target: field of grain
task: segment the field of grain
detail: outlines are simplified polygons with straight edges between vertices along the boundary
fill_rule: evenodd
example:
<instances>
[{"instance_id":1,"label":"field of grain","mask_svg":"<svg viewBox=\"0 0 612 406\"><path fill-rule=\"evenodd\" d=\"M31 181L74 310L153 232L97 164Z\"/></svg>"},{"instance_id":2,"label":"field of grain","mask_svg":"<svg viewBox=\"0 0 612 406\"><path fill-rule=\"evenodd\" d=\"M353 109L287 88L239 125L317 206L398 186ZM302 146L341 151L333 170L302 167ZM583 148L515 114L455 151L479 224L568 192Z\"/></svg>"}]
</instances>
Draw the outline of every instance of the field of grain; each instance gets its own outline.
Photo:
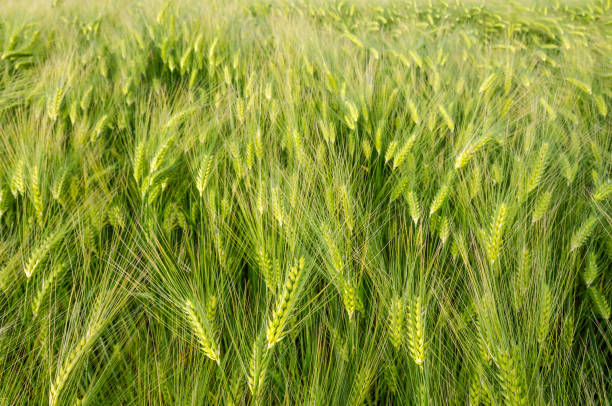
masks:
<instances>
[{"instance_id":1,"label":"field of grain","mask_svg":"<svg viewBox=\"0 0 612 406\"><path fill-rule=\"evenodd\" d=\"M612 15L611 0L482 2L454 0L314 0L98 1L4 0L0 6L0 405L609 405L612 401Z\"/></svg>"}]
</instances>

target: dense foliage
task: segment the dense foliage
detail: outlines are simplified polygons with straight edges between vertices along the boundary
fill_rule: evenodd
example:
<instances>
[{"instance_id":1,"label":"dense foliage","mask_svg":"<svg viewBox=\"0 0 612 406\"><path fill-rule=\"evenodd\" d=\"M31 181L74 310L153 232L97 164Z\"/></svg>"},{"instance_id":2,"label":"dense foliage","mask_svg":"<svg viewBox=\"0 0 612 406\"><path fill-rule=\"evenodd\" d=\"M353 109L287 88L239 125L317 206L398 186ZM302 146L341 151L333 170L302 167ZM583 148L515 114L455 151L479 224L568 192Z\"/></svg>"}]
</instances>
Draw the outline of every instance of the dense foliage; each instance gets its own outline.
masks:
<instances>
[{"instance_id":1,"label":"dense foliage","mask_svg":"<svg viewBox=\"0 0 612 406\"><path fill-rule=\"evenodd\" d=\"M155 404L412 405L469 404L473 405L610 404L612 355L612 119L612 9L610 0L563 4L523 2L485 5L452 1L181 1L177 2L5 0L0 8L0 404L100 405Z\"/></svg>"}]
</instances>

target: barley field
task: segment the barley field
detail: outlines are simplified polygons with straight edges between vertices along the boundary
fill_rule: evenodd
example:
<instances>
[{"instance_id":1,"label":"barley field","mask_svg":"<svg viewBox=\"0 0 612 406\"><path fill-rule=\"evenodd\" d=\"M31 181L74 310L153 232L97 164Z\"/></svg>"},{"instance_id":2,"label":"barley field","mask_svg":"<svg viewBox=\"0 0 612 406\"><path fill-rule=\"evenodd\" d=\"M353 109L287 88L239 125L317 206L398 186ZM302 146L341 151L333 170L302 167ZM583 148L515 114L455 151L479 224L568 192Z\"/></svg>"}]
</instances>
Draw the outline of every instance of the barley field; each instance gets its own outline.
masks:
<instances>
[{"instance_id":1,"label":"barley field","mask_svg":"<svg viewBox=\"0 0 612 406\"><path fill-rule=\"evenodd\" d=\"M314 0L98 1L4 0L0 6L0 405L610 405L612 399L612 0L479 2L468 0Z\"/></svg>"}]
</instances>

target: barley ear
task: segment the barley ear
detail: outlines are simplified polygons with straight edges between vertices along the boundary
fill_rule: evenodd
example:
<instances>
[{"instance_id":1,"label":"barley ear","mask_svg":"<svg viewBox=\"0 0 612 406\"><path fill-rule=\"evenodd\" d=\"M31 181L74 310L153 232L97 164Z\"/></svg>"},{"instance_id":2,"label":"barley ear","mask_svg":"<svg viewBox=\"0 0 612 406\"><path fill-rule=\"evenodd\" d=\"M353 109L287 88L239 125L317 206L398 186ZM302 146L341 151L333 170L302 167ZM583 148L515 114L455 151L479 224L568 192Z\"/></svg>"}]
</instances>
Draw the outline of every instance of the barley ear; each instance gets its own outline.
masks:
<instances>
[{"instance_id":1,"label":"barley ear","mask_svg":"<svg viewBox=\"0 0 612 406\"><path fill-rule=\"evenodd\" d=\"M506 405L520 406L527 405L528 401L525 381L518 366L518 362L515 358L516 351L511 351L505 348L501 348L497 350L496 361L499 371L500 382L503 392Z\"/></svg>"},{"instance_id":2,"label":"barley ear","mask_svg":"<svg viewBox=\"0 0 612 406\"><path fill-rule=\"evenodd\" d=\"M591 234L597 222L597 218L593 215L590 215L574 233L571 239L570 246L571 252L581 247L586 241Z\"/></svg>"},{"instance_id":3,"label":"barley ear","mask_svg":"<svg viewBox=\"0 0 612 406\"><path fill-rule=\"evenodd\" d=\"M389 312L389 321L388 330L389 338L393 346L398 350L399 350L401 346L404 333L404 310L402 301L399 297L394 297L391 301Z\"/></svg>"},{"instance_id":4,"label":"barley ear","mask_svg":"<svg viewBox=\"0 0 612 406\"><path fill-rule=\"evenodd\" d=\"M202 318L198 313L192 301L188 299L185 303L184 311L191 328L197 338L200 345L200 348L206 356L220 365L220 354L218 344L217 344L211 328L211 322Z\"/></svg>"},{"instance_id":5,"label":"barley ear","mask_svg":"<svg viewBox=\"0 0 612 406\"><path fill-rule=\"evenodd\" d=\"M553 299L548 284L543 283L540 303L540 310L538 328L538 342L543 345L548 335L550 327L550 320L552 313L552 307Z\"/></svg>"},{"instance_id":6,"label":"barley ear","mask_svg":"<svg viewBox=\"0 0 612 406\"><path fill-rule=\"evenodd\" d=\"M503 233L505 225L507 213L507 208L505 203L501 203L492 221L488 236L487 235L488 241L486 247L487 257L492 264L497 261L501 253L503 238Z\"/></svg>"},{"instance_id":7,"label":"barley ear","mask_svg":"<svg viewBox=\"0 0 612 406\"><path fill-rule=\"evenodd\" d=\"M425 360L424 323L422 304L422 300L421 295L416 294L409 305L408 314L408 342L411 355L415 363L422 368L423 364Z\"/></svg>"},{"instance_id":8,"label":"barley ear","mask_svg":"<svg viewBox=\"0 0 612 406\"><path fill-rule=\"evenodd\" d=\"M283 339L286 333L286 328L294 307L299 295L301 286L301 278L305 265L305 260L301 257L297 264L292 266L286 278L282 293L277 301L276 306L268 322L266 332L267 348L270 348Z\"/></svg>"}]
</instances>

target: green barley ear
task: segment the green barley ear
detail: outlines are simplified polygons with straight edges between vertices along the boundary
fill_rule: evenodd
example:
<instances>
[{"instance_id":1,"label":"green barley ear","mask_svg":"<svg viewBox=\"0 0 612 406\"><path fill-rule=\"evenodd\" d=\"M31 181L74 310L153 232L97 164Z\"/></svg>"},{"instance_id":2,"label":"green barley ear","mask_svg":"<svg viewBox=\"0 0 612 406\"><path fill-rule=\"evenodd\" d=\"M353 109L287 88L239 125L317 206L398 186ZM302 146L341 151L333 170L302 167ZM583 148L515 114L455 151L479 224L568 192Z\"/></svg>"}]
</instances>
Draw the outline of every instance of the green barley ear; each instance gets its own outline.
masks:
<instances>
[{"instance_id":1,"label":"green barley ear","mask_svg":"<svg viewBox=\"0 0 612 406\"><path fill-rule=\"evenodd\" d=\"M497 77L497 73L491 73L488 77L484 79L479 88L478 93L483 94L481 93L485 93L491 88Z\"/></svg>"},{"instance_id":2,"label":"green barley ear","mask_svg":"<svg viewBox=\"0 0 612 406\"><path fill-rule=\"evenodd\" d=\"M310 168L309 167L308 155L304 146L303 138L297 130L292 130L292 138L297 162L306 169Z\"/></svg>"},{"instance_id":3,"label":"green barley ear","mask_svg":"<svg viewBox=\"0 0 612 406\"><path fill-rule=\"evenodd\" d=\"M163 164L168 153L174 141L175 136L171 136L166 138L163 143L159 146L158 150L152 158L149 167L149 171L152 175L159 170Z\"/></svg>"},{"instance_id":4,"label":"green barley ear","mask_svg":"<svg viewBox=\"0 0 612 406\"><path fill-rule=\"evenodd\" d=\"M41 193L40 183L39 178L39 169L37 165L32 166L31 178L31 182L30 187L32 195L32 201L34 208L36 218L39 225L42 225L43 217L43 212L44 208L43 203L43 199Z\"/></svg>"},{"instance_id":5,"label":"green barley ear","mask_svg":"<svg viewBox=\"0 0 612 406\"><path fill-rule=\"evenodd\" d=\"M266 191L262 181L261 182L261 178L258 182L257 186L256 207L259 217L263 216L264 211L266 207L266 198L265 191Z\"/></svg>"},{"instance_id":6,"label":"green barley ear","mask_svg":"<svg viewBox=\"0 0 612 406\"><path fill-rule=\"evenodd\" d=\"M94 141L103 133L107 126L107 122L109 117L105 114L98 120L94 126L91 136L91 140Z\"/></svg>"},{"instance_id":7,"label":"green barley ear","mask_svg":"<svg viewBox=\"0 0 612 406\"><path fill-rule=\"evenodd\" d=\"M283 209L281 203L279 199L279 190L278 186L273 186L271 189L271 196L272 210L273 214L279 225L281 227L283 226L284 218Z\"/></svg>"},{"instance_id":8,"label":"green barley ear","mask_svg":"<svg viewBox=\"0 0 612 406\"><path fill-rule=\"evenodd\" d=\"M114 228L125 228L125 219L122 207L117 204L111 207L108 212L108 217L110 225Z\"/></svg>"},{"instance_id":9,"label":"green barley ear","mask_svg":"<svg viewBox=\"0 0 612 406\"><path fill-rule=\"evenodd\" d=\"M543 282L542 289L540 307L539 321L538 326L538 341L541 345L545 342L549 332L550 326L550 320L552 313L552 296L548 284L544 283Z\"/></svg>"},{"instance_id":10,"label":"green barley ear","mask_svg":"<svg viewBox=\"0 0 612 406\"><path fill-rule=\"evenodd\" d=\"M438 109L442 118L450 131L454 132L455 127L455 123L446 109L442 104L438 104Z\"/></svg>"},{"instance_id":11,"label":"green barley ear","mask_svg":"<svg viewBox=\"0 0 612 406\"><path fill-rule=\"evenodd\" d=\"M385 159L385 163L389 162L393 157L397 148L398 144L399 143L395 140L394 140L389 143L389 144L386 151L384 159Z\"/></svg>"},{"instance_id":12,"label":"green barley ear","mask_svg":"<svg viewBox=\"0 0 612 406\"><path fill-rule=\"evenodd\" d=\"M187 220L185 215L178 205L175 205L173 209L173 214L175 221L176 224L184 231L188 231L188 225Z\"/></svg>"},{"instance_id":13,"label":"green barley ear","mask_svg":"<svg viewBox=\"0 0 612 406\"><path fill-rule=\"evenodd\" d=\"M260 245L257 251L257 257L256 255L258 265L264 279L267 288L273 293L276 291L277 283L275 279L274 274L272 267L272 263L263 245Z\"/></svg>"},{"instance_id":14,"label":"green barley ear","mask_svg":"<svg viewBox=\"0 0 612 406\"><path fill-rule=\"evenodd\" d=\"M266 100L270 101L272 98L272 85L271 83L267 83L264 89L264 96Z\"/></svg>"},{"instance_id":15,"label":"green barley ear","mask_svg":"<svg viewBox=\"0 0 612 406\"><path fill-rule=\"evenodd\" d=\"M552 193L548 191L539 196L539 197L535 204L532 217L532 223L535 223L544 218L549 207L551 201Z\"/></svg>"},{"instance_id":16,"label":"green barley ear","mask_svg":"<svg viewBox=\"0 0 612 406\"><path fill-rule=\"evenodd\" d=\"M207 300L206 307L206 311L205 315L211 329L213 338L218 336L218 334L216 321L217 319L218 298L214 295L209 295Z\"/></svg>"},{"instance_id":17,"label":"green barley ear","mask_svg":"<svg viewBox=\"0 0 612 406\"><path fill-rule=\"evenodd\" d=\"M341 277L340 282L341 297L342 297L345 308L349 316L349 319L352 320L353 314L357 311L363 311L363 305L360 298L356 288L353 283L350 279Z\"/></svg>"},{"instance_id":18,"label":"green barley ear","mask_svg":"<svg viewBox=\"0 0 612 406\"><path fill-rule=\"evenodd\" d=\"M603 117L606 117L608 112L608 108L604 99L600 94L592 94L593 98L599 112Z\"/></svg>"},{"instance_id":19,"label":"green barley ear","mask_svg":"<svg viewBox=\"0 0 612 406\"><path fill-rule=\"evenodd\" d=\"M301 278L305 265L303 256L296 265L292 266L286 278L282 293L277 301L276 306L271 318L269 319L266 330L267 348L270 348L283 339L286 333L285 330L294 306L298 299L301 286Z\"/></svg>"},{"instance_id":20,"label":"green barley ear","mask_svg":"<svg viewBox=\"0 0 612 406\"><path fill-rule=\"evenodd\" d=\"M261 131L262 130L258 127L256 131L255 138L254 146L255 148L255 155L258 161L260 161L263 159L264 151L263 141Z\"/></svg>"},{"instance_id":21,"label":"green barley ear","mask_svg":"<svg viewBox=\"0 0 612 406\"><path fill-rule=\"evenodd\" d=\"M344 266L344 262L340 251L334 241L334 240L330 226L324 225L322 234L326 246L329 253L332 265L336 273L341 274L343 271Z\"/></svg>"},{"instance_id":22,"label":"green barley ear","mask_svg":"<svg viewBox=\"0 0 612 406\"><path fill-rule=\"evenodd\" d=\"M354 219L351 201L348 190L347 186L343 185L340 189L340 199L345 222L346 225L350 232L352 231L354 226Z\"/></svg>"},{"instance_id":23,"label":"green barley ear","mask_svg":"<svg viewBox=\"0 0 612 406\"><path fill-rule=\"evenodd\" d=\"M588 258L587 267L583 274L583 278L587 287L591 286L599 274L599 271L597 263L597 258L595 252L590 252Z\"/></svg>"},{"instance_id":24,"label":"green barley ear","mask_svg":"<svg viewBox=\"0 0 612 406\"><path fill-rule=\"evenodd\" d=\"M399 178L396 183L391 192L390 197L390 201L393 201L397 199L404 191L410 179L409 176L404 175Z\"/></svg>"},{"instance_id":25,"label":"green barley ear","mask_svg":"<svg viewBox=\"0 0 612 406\"><path fill-rule=\"evenodd\" d=\"M398 350L399 350L401 346L404 333L404 308L401 298L396 297L392 298L389 310L389 323L388 330L389 338L393 346Z\"/></svg>"},{"instance_id":26,"label":"green barley ear","mask_svg":"<svg viewBox=\"0 0 612 406\"><path fill-rule=\"evenodd\" d=\"M167 233L171 232L174 228L176 224L174 216L173 206L174 208L175 204L176 203L171 203L166 205L164 209L163 220L163 228Z\"/></svg>"},{"instance_id":27,"label":"green barley ear","mask_svg":"<svg viewBox=\"0 0 612 406\"><path fill-rule=\"evenodd\" d=\"M597 170L596 169L592 169L591 174L592 180L594 184L601 184L602 182L600 178L600 176Z\"/></svg>"},{"instance_id":28,"label":"green barley ear","mask_svg":"<svg viewBox=\"0 0 612 406\"><path fill-rule=\"evenodd\" d=\"M559 162L561 167L561 171L563 176L566 180L567 186L570 186L573 182L575 178L576 174L578 170L578 162L574 162L574 164L571 164L566 154L561 153L559 158Z\"/></svg>"},{"instance_id":29,"label":"green barley ear","mask_svg":"<svg viewBox=\"0 0 612 406\"><path fill-rule=\"evenodd\" d=\"M140 185L140 182L143 180L145 163L145 147L144 140L141 140L137 145L135 150L133 162L133 176L137 184Z\"/></svg>"},{"instance_id":30,"label":"green barley ear","mask_svg":"<svg viewBox=\"0 0 612 406\"><path fill-rule=\"evenodd\" d=\"M463 261L467 264L468 252L464 235L460 230L455 230L453 233L453 241L451 250L453 254L453 258L460 256Z\"/></svg>"},{"instance_id":31,"label":"green barley ear","mask_svg":"<svg viewBox=\"0 0 612 406\"><path fill-rule=\"evenodd\" d=\"M54 406L58 404L61 393L72 372L78 364L79 360L83 358L100 334L103 327L103 323L100 322L90 325L86 333L75 347L70 352L66 360L62 365L51 384L49 394L49 405Z\"/></svg>"},{"instance_id":32,"label":"green barley ear","mask_svg":"<svg viewBox=\"0 0 612 406\"><path fill-rule=\"evenodd\" d=\"M399 379L400 375L393 359L386 359L387 362L384 363L383 370L383 378L386 386L389 391L393 394L397 394L399 387Z\"/></svg>"},{"instance_id":33,"label":"green barley ear","mask_svg":"<svg viewBox=\"0 0 612 406\"><path fill-rule=\"evenodd\" d=\"M361 368L355 377L348 400L347 405L352 406L357 406L361 405L364 401L369 391L372 380L374 377L374 370L367 364L361 367Z\"/></svg>"},{"instance_id":34,"label":"green barley ear","mask_svg":"<svg viewBox=\"0 0 612 406\"><path fill-rule=\"evenodd\" d=\"M247 144L247 146L245 154L246 155L245 160L245 165L248 173L253 166L254 158L254 148L252 140L250 140Z\"/></svg>"},{"instance_id":35,"label":"green barley ear","mask_svg":"<svg viewBox=\"0 0 612 406\"><path fill-rule=\"evenodd\" d=\"M410 353L417 366L422 367L425 359L424 324L424 319L423 315L425 312L422 308L422 300L421 295L416 294L410 304L409 302L408 311L408 340Z\"/></svg>"},{"instance_id":36,"label":"green barley ear","mask_svg":"<svg viewBox=\"0 0 612 406\"><path fill-rule=\"evenodd\" d=\"M212 155L208 154L204 154L201 161L196 178L196 189L198 190L200 197L202 197L210 176L212 168L213 159Z\"/></svg>"},{"instance_id":37,"label":"green barley ear","mask_svg":"<svg viewBox=\"0 0 612 406\"><path fill-rule=\"evenodd\" d=\"M327 144L332 144L332 146L335 142L336 134L336 130L335 126L333 122L325 123L324 121L320 120L319 120L318 124L324 140L325 140Z\"/></svg>"},{"instance_id":38,"label":"green barley ear","mask_svg":"<svg viewBox=\"0 0 612 406\"><path fill-rule=\"evenodd\" d=\"M359 112L357 108L354 103L349 100L345 100L346 113L344 116L345 123L350 130L355 130L357 122L359 118Z\"/></svg>"},{"instance_id":39,"label":"green barley ear","mask_svg":"<svg viewBox=\"0 0 612 406\"><path fill-rule=\"evenodd\" d=\"M35 318L37 316L42 302L51 288L52 288L54 282L59 278L62 273L66 268L66 266L63 262L55 265L52 269L51 273L43 279L42 283L32 301L32 312Z\"/></svg>"},{"instance_id":40,"label":"green barley ear","mask_svg":"<svg viewBox=\"0 0 612 406\"><path fill-rule=\"evenodd\" d=\"M421 216L421 207L418 199L415 192L411 190L406 193L406 199L408 203L410 215L415 224L418 223Z\"/></svg>"},{"instance_id":41,"label":"green barley ear","mask_svg":"<svg viewBox=\"0 0 612 406\"><path fill-rule=\"evenodd\" d=\"M93 90L93 85L90 85L83 94L83 95L79 103L81 110L86 111L89 106L91 97Z\"/></svg>"},{"instance_id":42,"label":"green barley ear","mask_svg":"<svg viewBox=\"0 0 612 406\"><path fill-rule=\"evenodd\" d=\"M504 177L503 171L499 164L496 161L491 167L491 176L495 184L500 184L503 180L503 175Z\"/></svg>"},{"instance_id":43,"label":"green barley ear","mask_svg":"<svg viewBox=\"0 0 612 406\"><path fill-rule=\"evenodd\" d=\"M428 390L423 380L422 379L419 385L418 400L420 406L428 406L431 402L431 401L428 394Z\"/></svg>"},{"instance_id":44,"label":"green barley ear","mask_svg":"<svg viewBox=\"0 0 612 406\"><path fill-rule=\"evenodd\" d=\"M64 234L64 230L60 229L61 230L56 231L45 238L41 244L32 251L26 264L24 268L24 272L27 278L29 279L37 269L46 259L50 251L55 245L61 239Z\"/></svg>"},{"instance_id":45,"label":"green barley ear","mask_svg":"<svg viewBox=\"0 0 612 406\"><path fill-rule=\"evenodd\" d=\"M482 181L481 170L479 166L475 166L470 183L470 199L474 199L480 192L482 187Z\"/></svg>"},{"instance_id":46,"label":"green barley ear","mask_svg":"<svg viewBox=\"0 0 612 406\"><path fill-rule=\"evenodd\" d=\"M51 196L55 201L61 202L62 200L62 192L64 188L64 184L67 172L65 169L61 171L59 175L54 181L50 188Z\"/></svg>"},{"instance_id":47,"label":"green barley ear","mask_svg":"<svg viewBox=\"0 0 612 406\"><path fill-rule=\"evenodd\" d=\"M573 313L570 313L563 324L561 335L565 347L568 351L572 349L573 345L575 330L574 320Z\"/></svg>"},{"instance_id":48,"label":"green barley ear","mask_svg":"<svg viewBox=\"0 0 612 406\"><path fill-rule=\"evenodd\" d=\"M376 152L377 150L378 155L380 155L382 151L382 136L383 128L382 124L379 124L376 129L374 137L374 141Z\"/></svg>"},{"instance_id":49,"label":"green barley ear","mask_svg":"<svg viewBox=\"0 0 612 406\"><path fill-rule=\"evenodd\" d=\"M442 242L442 244L445 244L450 234L450 226L448 218L445 216L443 216L440 223L439 232L439 236Z\"/></svg>"},{"instance_id":50,"label":"green barley ear","mask_svg":"<svg viewBox=\"0 0 612 406\"><path fill-rule=\"evenodd\" d=\"M517 286L518 292L518 296L521 297L524 295L527 290L531 276L531 272L532 256L531 252L527 248L523 248L516 277Z\"/></svg>"},{"instance_id":51,"label":"green barley ear","mask_svg":"<svg viewBox=\"0 0 612 406\"><path fill-rule=\"evenodd\" d=\"M49 118L52 122L56 121L59 115L64 95L62 87L58 87L58 89L52 94L48 96L47 105L47 113Z\"/></svg>"},{"instance_id":52,"label":"green barley ear","mask_svg":"<svg viewBox=\"0 0 612 406\"><path fill-rule=\"evenodd\" d=\"M582 225L575 231L571 239L570 246L571 252L581 247L586 241L592 232L597 222L595 215L591 214L588 219L584 221Z\"/></svg>"},{"instance_id":53,"label":"green barley ear","mask_svg":"<svg viewBox=\"0 0 612 406\"><path fill-rule=\"evenodd\" d=\"M469 406L478 406L481 404L481 400L485 397L482 386L480 375L478 372L474 372L470 380L469 399Z\"/></svg>"},{"instance_id":54,"label":"green barley ear","mask_svg":"<svg viewBox=\"0 0 612 406\"><path fill-rule=\"evenodd\" d=\"M500 348L497 352L496 361L499 371L499 376L504 398L507 405L519 406L528 405L528 398L525 381L519 369L517 361L515 358L516 351L512 351Z\"/></svg>"},{"instance_id":55,"label":"green barley ear","mask_svg":"<svg viewBox=\"0 0 612 406\"><path fill-rule=\"evenodd\" d=\"M543 173L546 167L547 158L549 147L549 143L544 143L541 147L537 157L530 171L530 175L528 179L527 186L527 193L530 193L532 191L540 184Z\"/></svg>"},{"instance_id":56,"label":"green barley ear","mask_svg":"<svg viewBox=\"0 0 612 406\"><path fill-rule=\"evenodd\" d=\"M368 139L364 138L361 144L362 152L367 162L368 161L369 161L371 157L372 153L372 147Z\"/></svg>"},{"instance_id":57,"label":"green barley ear","mask_svg":"<svg viewBox=\"0 0 612 406\"><path fill-rule=\"evenodd\" d=\"M580 90L589 95L593 94L592 93L592 90L590 86L583 82L575 78L567 77L566 80L567 81L575 86Z\"/></svg>"},{"instance_id":58,"label":"green barley ear","mask_svg":"<svg viewBox=\"0 0 612 406\"><path fill-rule=\"evenodd\" d=\"M612 196L612 181L608 181L606 182L602 182L593 193L593 198L596 202L600 202L603 201L609 197Z\"/></svg>"},{"instance_id":59,"label":"green barley ear","mask_svg":"<svg viewBox=\"0 0 612 406\"><path fill-rule=\"evenodd\" d=\"M7 209L9 204L9 199L8 195L3 187L0 184L0 220ZM1 282L0 285L1 287Z\"/></svg>"},{"instance_id":60,"label":"green barley ear","mask_svg":"<svg viewBox=\"0 0 612 406\"><path fill-rule=\"evenodd\" d=\"M430 216L440 209L446 200L448 196L450 189L449 181L446 181L440 188L436 194L431 204L429 214Z\"/></svg>"},{"instance_id":61,"label":"green barley ear","mask_svg":"<svg viewBox=\"0 0 612 406\"><path fill-rule=\"evenodd\" d=\"M17 163L15 167L11 178L10 185L11 192L16 199L20 193L22 196L25 192L25 184L26 186L25 177L25 163L23 159L20 159Z\"/></svg>"},{"instance_id":62,"label":"green barley ear","mask_svg":"<svg viewBox=\"0 0 612 406\"><path fill-rule=\"evenodd\" d=\"M226 264L226 254L224 241L222 233L220 231L218 226L215 226L213 233L213 240L218 260L222 268L225 268Z\"/></svg>"},{"instance_id":63,"label":"green barley ear","mask_svg":"<svg viewBox=\"0 0 612 406\"><path fill-rule=\"evenodd\" d=\"M393 160L393 170L397 169L405 160L412 148L416 141L416 134L413 134L404 144L394 155Z\"/></svg>"},{"instance_id":64,"label":"green barley ear","mask_svg":"<svg viewBox=\"0 0 612 406\"><path fill-rule=\"evenodd\" d=\"M505 203L501 203L493 220L487 237L488 241L487 240L486 250L489 261L493 264L498 259L501 253L503 240L503 235L507 214L507 208Z\"/></svg>"},{"instance_id":65,"label":"green barley ear","mask_svg":"<svg viewBox=\"0 0 612 406\"><path fill-rule=\"evenodd\" d=\"M483 362L488 363L491 359L491 353L490 348L484 329L482 328L482 324L479 317L475 317L474 320L475 326L475 330L477 334L477 339L478 347L481 359Z\"/></svg>"},{"instance_id":66,"label":"green barley ear","mask_svg":"<svg viewBox=\"0 0 612 406\"><path fill-rule=\"evenodd\" d=\"M408 99L407 101L407 105L410 113L411 118L416 125L419 125L421 120L420 119L418 112L418 110L413 100L412 99Z\"/></svg>"},{"instance_id":67,"label":"green barley ear","mask_svg":"<svg viewBox=\"0 0 612 406\"><path fill-rule=\"evenodd\" d=\"M191 328L197 338L200 345L200 348L206 356L220 365L220 354L218 344L217 344L211 328L211 321L209 320L202 319L198 313L191 300L187 299L185 304L184 311Z\"/></svg>"},{"instance_id":68,"label":"green barley ear","mask_svg":"<svg viewBox=\"0 0 612 406\"><path fill-rule=\"evenodd\" d=\"M270 352L264 348L262 335L261 335L254 341L253 350L249 362L249 367L247 379L247 383L252 396L255 400L257 405L263 393L263 388L265 380L270 357Z\"/></svg>"},{"instance_id":69,"label":"green barley ear","mask_svg":"<svg viewBox=\"0 0 612 406\"><path fill-rule=\"evenodd\" d=\"M606 298L599 289L593 286L589 286L587 289L590 296L597 312L601 317L607 320L610 318L611 313L611 309L609 304Z\"/></svg>"},{"instance_id":70,"label":"green barley ear","mask_svg":"<svg viewBox=\"0 0 612 406\"><path fill-rule=\"evenodd\" d=\"M240 151L240 147L237 142L229 142L229 150L232 163L237 177L242 178L245 173L244 161L241 155Z\"/></svg>"},{"instance_id":71,"label":"green barley ear","mask_svg":"<svg viewBox=\"0 0 612 406\"><path fill-rule=\"evenodd\" d=\"M455 169L460 169L466 166L467 164L478 151L479 151L492 139L490 134L486 134L480 139L476 143L467 145L458 155L455 161Z\"/></svg>"},{"instance_id":72,"label":"green barley ear","mask_svg":"<svg viewBox=\"0 0 612 406\"><path fill-rule=\"evenodd\" d=\"M557 114L555 110L548 102L544 97L540 97L539 101L541 105L544 109L548 116L549 120L553 121L557 118Z\"/></svg>"},{"instance_id":73,"label":"green barley ear","mask_svg":"<svg viewBox=\"0 0 612 406\"><path fill-rule=\"evenodd\" d=\"M434 234L439 232L440 224L441 224L442 216L437 214L433 214L430 219L429 226L430 233Z\"/></svg>"},{"instance_id":74,"label":"green barley ear","mask_svg":"<svg viewBox=\"0 0 612 406\"><path fill-rule=\"evenodd\" d=\"M333 185L331 183L325 187L325 202L327 210L329 215L335 217L338 205L337 198Z\"/></svg>"}]
</instances>

